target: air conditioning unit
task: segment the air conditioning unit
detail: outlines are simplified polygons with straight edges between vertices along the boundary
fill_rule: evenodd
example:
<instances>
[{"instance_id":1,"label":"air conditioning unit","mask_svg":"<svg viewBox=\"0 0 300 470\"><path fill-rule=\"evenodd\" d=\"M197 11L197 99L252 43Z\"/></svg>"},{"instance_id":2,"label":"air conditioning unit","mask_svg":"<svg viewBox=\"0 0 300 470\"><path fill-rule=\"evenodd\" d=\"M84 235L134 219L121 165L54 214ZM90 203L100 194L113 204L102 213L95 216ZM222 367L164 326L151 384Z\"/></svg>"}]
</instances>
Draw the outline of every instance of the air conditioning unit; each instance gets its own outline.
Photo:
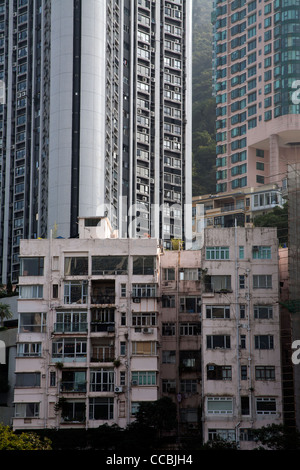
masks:
<instances>
[{"instance_id":1,"label":"air conditioning unit","mask_svg":"<svg viewBox=\"0 0 300 470\"><path fill-rule=\"evenodd\" d=\"M138 384L137 380L134 380L130 383L134 386L138 385Z\"/></svg>"},{"instance_id":2,"label":"air conditioning unit","mask_svg":"<svg viewBox=\"0 0 300 470\"><path fill-rule=\"evenodd\" d=\"M153 329L145 327L144 329L143 327L143 334L152 334L153 333Z\"/></svg>"},{"instance_id":3,"label":"air conditioning unit","mask_svg":"<svg viewBox=\"0 0 300 470\"><path fill-rule=\"evenodd\" d=\"M122 387L120 386L116 386L114 390L115 393L122 393L123 391Z\"/></svg>"},{"instance_id":4,"label":"air conditioning unit","mask_svg":"<svg viewBox=\"0 0 300 470\"><path fill-rule=\"evenodd\" d=\"M136 297L134 299L133 297L133 302L136 303L140 303L140 298Z\"/></svg>"},{"instance_id":5,"label":"air conditioning unit","mask_svg":"<svg viewBox=\"0 0 300 470\"><path fill-rule=\"evenodd\" d=\"M114 332L115 331L115 327L113 326L108 326L107 328L107 332Z\"/></svg>"}]
</instances>

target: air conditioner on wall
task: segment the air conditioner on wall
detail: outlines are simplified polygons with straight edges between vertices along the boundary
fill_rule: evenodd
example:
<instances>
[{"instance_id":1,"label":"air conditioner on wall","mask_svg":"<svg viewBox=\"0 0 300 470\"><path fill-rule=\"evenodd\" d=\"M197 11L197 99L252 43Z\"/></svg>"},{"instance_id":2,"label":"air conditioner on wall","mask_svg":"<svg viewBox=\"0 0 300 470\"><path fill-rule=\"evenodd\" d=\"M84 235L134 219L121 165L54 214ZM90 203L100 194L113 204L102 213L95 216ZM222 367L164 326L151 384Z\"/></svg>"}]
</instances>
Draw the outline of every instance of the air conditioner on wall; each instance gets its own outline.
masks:
<instances>
[{"instance_id":1,"label":"air conditioner on wall","mask_svg":"<svg viewBox=\"0 0 300 470\"><path fill-rule=\"evenodd\" d=\"M115 393L122 393L123 390L121 386L116 386L114 390Z\"/></svg>"},{"instance_id":2,"label":"air conditioner on wall","mask_svg":"<svg viewBox=\"0 0 300 470\"><path fill-rule=\"evenodd\" d=\"M149 334L153 333L153 329L145 327L144 329L143 327L143 333L145 334Z\"/></svg>"}]
</instances>

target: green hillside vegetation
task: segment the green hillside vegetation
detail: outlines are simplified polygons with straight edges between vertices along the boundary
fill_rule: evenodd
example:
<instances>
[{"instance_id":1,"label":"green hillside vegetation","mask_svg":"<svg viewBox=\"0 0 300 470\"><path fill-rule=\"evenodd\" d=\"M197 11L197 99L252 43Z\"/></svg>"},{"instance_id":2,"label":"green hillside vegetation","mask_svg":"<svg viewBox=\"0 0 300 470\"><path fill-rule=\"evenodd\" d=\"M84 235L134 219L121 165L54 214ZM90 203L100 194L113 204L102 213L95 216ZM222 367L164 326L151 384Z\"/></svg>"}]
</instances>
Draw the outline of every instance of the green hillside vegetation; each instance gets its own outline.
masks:
<instances>
[{"instance_id":1,"label":"green hillside vegetation","mask_svg":"<svg viewBox=\"0 0 300 470\"><path fill-rule=\"evenodd\" d=\"M212 31L211 18L212 0L193 0L193 111L193 134L192 138L193 150L193 196L201 195L209 193L215 193L215 164L216 156L215 149L216 145L215 138L215 100L212 94Z\"/></svg>"}]
</instances>

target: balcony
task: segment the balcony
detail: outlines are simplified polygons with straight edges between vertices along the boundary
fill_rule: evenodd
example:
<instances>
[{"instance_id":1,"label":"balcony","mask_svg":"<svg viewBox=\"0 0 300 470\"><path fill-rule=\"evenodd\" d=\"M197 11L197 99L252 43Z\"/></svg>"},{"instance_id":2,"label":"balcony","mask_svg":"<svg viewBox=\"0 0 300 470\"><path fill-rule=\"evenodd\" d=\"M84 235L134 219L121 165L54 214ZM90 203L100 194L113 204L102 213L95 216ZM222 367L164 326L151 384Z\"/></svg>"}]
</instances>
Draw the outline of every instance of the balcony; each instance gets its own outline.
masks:
<instances>
[{"instance_id":1,"label":"balcony","mask_svg":"<svg viewBox=\"0 0 300 470\"><path fill-rule=\"evenodd\" d=\"M110 363L114 362L115 358L115 347L114 343L113 338L107 337L105 337L100 339L94 340L92 341L91 354L91 362Z\"/></svg>"},{"instance_id":2,"label":"balcony","mask_svg":"<svg viewBox=\"0 0 300 470\"><path fill-rule=\"evenodd\" d=\"M217 293L231 293L233 292L231 286L231 276L229 275L211 275L213 276L206 275L204 281L204 285L203 283L204 289L203 294L207 294L208 293L212 294Z\"/></svg>"},{"instance_id":3,"label":"balcony","mask_svg":"<svg viewBox=\"0 0 300 470\"><path fill-rule=\"evenodd\" d=\"M132 298L138 298L136 299L145 298L154 298L157 296L156 285L154 284L135 284L133 285L132 294Z\"/></svg>"},{"instance_id":4,"label":"balcony","mask_svg":"<svg viewBox=\"0 0 300 470\"><path fill-rule=\"evenodd\" d=\"M115 331L115 324L111 322L103 322L97 321L99 322L94 321L96 322L91 322L91 332L101 332L114 333Z\"/></svg>"},{"instance_id":5,"label":"balcony","mask_svg":"<svg viewBox=\"0 0 300 470\"><path fill-rule=\"evenodd\" d=\"M91 300L91 304L96 305L114 305L115 303L115 285L114 281L94 281L92 283Z\"/></svg>"},{"instance_id":6,"label":"balcony","mask_svg":"<svg viewBox=\"0 0 300 470\"><path fill-rule=\"evenodd\" d=\"M86 382L80 383L73 381L62 381L60 385L60 391L64 393L68 393L66 392L73 393L85 393L86 391Z\"/></svg>"}]
</instances>

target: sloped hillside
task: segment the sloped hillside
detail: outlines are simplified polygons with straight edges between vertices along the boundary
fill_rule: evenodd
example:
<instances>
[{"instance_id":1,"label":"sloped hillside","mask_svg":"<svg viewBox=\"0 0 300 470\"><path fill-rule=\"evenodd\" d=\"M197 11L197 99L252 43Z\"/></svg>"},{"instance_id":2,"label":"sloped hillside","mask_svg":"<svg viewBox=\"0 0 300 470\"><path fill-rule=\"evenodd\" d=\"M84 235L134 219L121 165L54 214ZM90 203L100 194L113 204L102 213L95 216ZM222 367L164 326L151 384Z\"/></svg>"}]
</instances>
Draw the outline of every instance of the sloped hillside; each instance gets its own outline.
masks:
<instances>
[{"instance_id":1,"label":"sloped hillside","mask_svg":"<svg viewBox=\"0 0 300 470\"><path fill-rule=\"evenodd\" d=\"M211 22L212 0L193 0L193 196L209 193L215 193L215 145L215 101L212 95L212 31Z\"/></svg>"}]
</instances>

